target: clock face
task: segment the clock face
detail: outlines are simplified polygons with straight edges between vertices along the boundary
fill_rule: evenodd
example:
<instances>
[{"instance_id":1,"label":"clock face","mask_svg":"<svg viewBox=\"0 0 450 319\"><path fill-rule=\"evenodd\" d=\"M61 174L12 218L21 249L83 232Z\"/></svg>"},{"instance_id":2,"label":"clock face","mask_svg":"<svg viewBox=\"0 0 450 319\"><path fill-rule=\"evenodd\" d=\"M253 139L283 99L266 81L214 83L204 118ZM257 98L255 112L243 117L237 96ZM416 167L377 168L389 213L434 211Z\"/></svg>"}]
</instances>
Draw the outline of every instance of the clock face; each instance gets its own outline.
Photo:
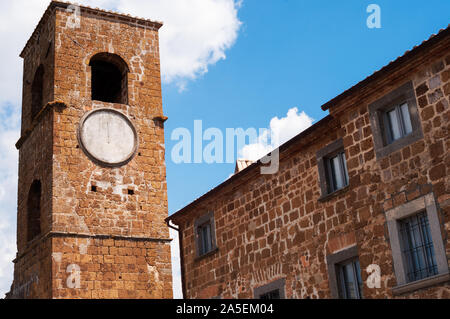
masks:
<instances>
[{"instance_id":1,"label":"clock face","mask_svg":"<svg viewBox=\"0 0 450 319\"><path fill-rule=\"evenodd\" d=\"M105 108L92 111L86 114L81 120L78 133L78 138L81 146L87 156L103 165L113 167L124 165L130 161L136 153L138 145L137 133L132 123L125 115L118 111L111 109L103 109Z\"/></svg>"}]
</instances>

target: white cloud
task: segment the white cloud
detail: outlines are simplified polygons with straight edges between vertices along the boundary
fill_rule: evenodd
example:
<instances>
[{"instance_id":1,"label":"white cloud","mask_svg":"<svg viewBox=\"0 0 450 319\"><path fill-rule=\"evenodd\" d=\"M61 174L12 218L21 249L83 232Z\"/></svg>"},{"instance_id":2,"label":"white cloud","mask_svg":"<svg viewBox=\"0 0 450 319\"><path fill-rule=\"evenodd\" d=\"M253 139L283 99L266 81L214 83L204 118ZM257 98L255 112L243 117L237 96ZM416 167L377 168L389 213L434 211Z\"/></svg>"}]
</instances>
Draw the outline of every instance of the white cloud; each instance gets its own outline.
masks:
<instances>
[{"instance_id":1,"label":"white cloud","mask_svg":"<svg viewBox=\"0 0 450 319\"><path fill-rule=\"evenodd\" d=\"M19 55L38 22L49 1L35 1L17 0L15 1L0 1L0 41L2 44L2 50L0 50L0 65L2 72L0 72L0 108L4 101L14 102L18 104L21 99L22 83L22 60Z\"/></svg>"},{"instance_id":2,"label":"white cloud","mask_svg":"<svg viewBox=\"0 0 450 319\"><path fill-rule=\"evenodd\" d=\"M162 20L164 25L160 32L160 43L162 76L165 83L175 83L182 89L186 87L187 82L197 78L207 72L209 67L221 60L226 58L226 51L231 48L236 41L241 24L237 15L241 2L233 0L78 0L80 4L95 7L118 10L120 12L154 20ZM0 95L2 101L19 101L21 92L22 66L22 61L19 57L20 53L49 3L49 0L15 0L13 1L0 1L0 41L4 44L0 53L1 68L0 79Z\"/></svg>"},{"instance_id":3,"label":"white cloud","mask_svg":"<svg viewBox=\"0 0 450 319\"><path fill-rule=\"evenodd\" d=\"M121 12L155 20L162 20L165 24L160 33L161 63L163 82L176 84L181 90L185 89L188 82L197 78L207 72L210 66L226 58L226 51L232 47L237 38L241 23L237 16L242 0L80 0L76 2L93 7L117 10ZM49 0L15 0L13 1L0 1L0 42L4 44L0 53L0 126L0 296L9 290L12 278L12 260L15 250L17 175L17 153L13 146L19 136L19 121L23 70L19 55L42 15L50 2ZM179 295L181 291L179 281L179 269L174 268L175 295ZM178 249L174 245L174 255L178 256Z\"/></svg>"},{"instance_id":4,"label":"white cloud","mask_svg":"<svg viewBox=\"0 0 450 319\"><path fill-rule=\"evenodd\" d=\"M16 221L17 167L17 161L18 153L14 146L19 136L19 115L11 105L3 105L0 109L0 297L5 293L9 291L13 275L13 261L16 250Z\"/></svg>"},{"instance_id":5,"label":"white cloud","mask_svg":"<svg viewBox=\"0 0 450 319\"><path fill-rule=\"evenodd\" d=\"M240 158L256 161L258 160L289 140L312 125L314 120L303 111L299 112L298 108L294 107L289 110L286 117L281 118L275 117L270 121L270 129L264 131L258 138L257 142L244 146L239 153Z\"/></svg>"},{"instance_id":6,"label":"white cloud","mask_svg":"<svg viewBox=\"0 0 450 319\"><path fill-rule=\"evenodd\" d=\"M11 285L13 277L13 265L12 261L14 258L16 251L15 236L15 232L10 230L15 230L15 226L6 221L0 221L0 282L0 299L6 293L10 290Z\"/></svg>"},{"instance_id":7,"label":"white cloud","mask_svg":"<svg viewBox=\"0 0 450 319\"><path fill-rule=\"evenodd\" d=\"M161 31L161 59L163 79L167 82L177 81L180 86L185 84L186 79L194 79L208 71L208 66L226 58L226 50L232 47L236 40L241 23L237 16L239 4L232 0L155 0L151 1L131 0L117 1L119 11L140 16L145 13L145 18L161 20L165 23Z\"/></svg>"}]
</instances>

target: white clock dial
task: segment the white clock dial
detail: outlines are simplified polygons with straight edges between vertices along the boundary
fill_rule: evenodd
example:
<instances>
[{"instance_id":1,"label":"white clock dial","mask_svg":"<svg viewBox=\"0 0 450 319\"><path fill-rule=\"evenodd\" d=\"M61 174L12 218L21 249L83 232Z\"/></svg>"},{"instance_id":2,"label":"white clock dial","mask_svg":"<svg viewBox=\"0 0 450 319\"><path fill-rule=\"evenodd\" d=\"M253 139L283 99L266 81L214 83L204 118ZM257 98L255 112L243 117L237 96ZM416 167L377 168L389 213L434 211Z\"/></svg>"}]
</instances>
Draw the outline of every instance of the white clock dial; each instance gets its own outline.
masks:
<instances>
[{"instance_id":1,"label":"white clock dial","mask_svg":"<svg viewBox=\"0 0 450 319\"><path fill-rule=\"evenodd\" d=\"M120 166L126 164L136 154L138 141L136 131L132 123L125 115L118 111L111 109L103 109L105 108L92 111L85 115L81 121L78 134L79 141L82 148L90 158L107 166Z\"/></svg>"}]
</instances>

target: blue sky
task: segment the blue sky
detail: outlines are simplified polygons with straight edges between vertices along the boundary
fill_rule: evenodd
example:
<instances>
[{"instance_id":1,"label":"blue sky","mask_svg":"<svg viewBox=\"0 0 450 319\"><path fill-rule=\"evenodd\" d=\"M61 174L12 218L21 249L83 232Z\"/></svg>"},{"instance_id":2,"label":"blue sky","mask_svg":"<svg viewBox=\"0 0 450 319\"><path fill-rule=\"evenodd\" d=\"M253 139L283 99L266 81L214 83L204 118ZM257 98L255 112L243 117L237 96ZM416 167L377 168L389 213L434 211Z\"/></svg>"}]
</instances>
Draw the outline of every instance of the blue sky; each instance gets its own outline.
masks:
<instances>
[{"instance_id":1,"label":"blue sky","mask_svg":"<svg viewBox=\"0 0 450 319\"><path fill-rule=\"evenodd\" d=\"M270 128L287 138L309 125L327 115L319 107L421 42L450 23L450 0L377 0L317 1L289 0L78 0L81 4L108 9L116 9L121 12L166 22L160 34L163 84L163 108L169 119L166 123L166 154L169 212L173 213L228 178L234 172L234 164L175 164L171 158L171 150L177 142L170 139L172 131L181 127L193 130L194 120L202 120L204 128L216 127L224 132L226 128ZM12 278L16 231L17 155L14 145L19 137L21 100L22 62L18 55L47 7L50 0L0 1L0 42L9 44L0 51L0 159L0 296L9 290ZM382 29L369 29L365 23L369 14L365 10L371 2L380 5ZM180 279L176 235L173 243L174 295L180 297Z\"/></svg>"},{"instance_id":2,"label":"blue sky","mask_svg":"<svg viewBox=\"0 0 450 319\"><path fill-rule=\"evenodd\" d=\"M285 117L288 110L293 107L305 112L316 121L327 115L320 106L371 74L450 23L450 1L439 0L425 1L303 1L295 0L261 1L249 0L243 2L238 14L242 24L237 41L227 53L227 58L210 67L208 73L194 82L189 83L185 92L180 93L175 85L163 85L163 100L165 113L170 118L166 125L167 171L169 211L173 213L228 178L234 169L234 164L175 164L171 161L169 151L177 141L170 141L170 133L177 127L193 128L193 120L202 119L204 127L230 128L243 127L265 128L269 126L270 119L276 116L280 118ZM371 3L377 3L381 9L382 29L369 29L366 24L367 17L366 8Z\"/></svg>"}]
</instances>

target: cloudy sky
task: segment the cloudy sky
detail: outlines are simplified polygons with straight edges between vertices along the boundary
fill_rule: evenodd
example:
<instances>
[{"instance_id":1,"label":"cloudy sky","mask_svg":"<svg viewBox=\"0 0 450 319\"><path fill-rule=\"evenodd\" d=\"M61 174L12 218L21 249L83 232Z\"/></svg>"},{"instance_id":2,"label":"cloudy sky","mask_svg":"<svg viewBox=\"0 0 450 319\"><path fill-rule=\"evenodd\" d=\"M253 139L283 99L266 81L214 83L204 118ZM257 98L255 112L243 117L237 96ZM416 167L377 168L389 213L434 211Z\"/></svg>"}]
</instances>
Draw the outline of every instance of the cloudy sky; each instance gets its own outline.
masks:
<instances>
[{"instance_id":1,"label":"cloudy sky","mask_svg":"<svg viewBox=\"0 0 450 319\"><path fill-rule=\"evenodd\" d=\"M108 9L156 20L162 20L165 24L161 31L161 56L163 83L163 105L169 120L166 126L166 147L168 155L177 141L170 140L172 130L182 127L192 130L194 120L202 120L204 128L214 127L224 131L228 128L267 128L282 143L327 115L319 109L321 105L447 25L449 21L450 0L349 1L251 0L76 0L81 4ZM0 70L0 296L9 290L12 279L12 260L15 254L17 175L17 153L14 147L19 135L21 96L22 62L18 55L47 7L50 0L0 0ZM234 169L234 164L176 164L167 156L167 169L169 200L169 213L173 213L226 179ZM256 159L277 146L260 137L236 152L236 157ZM368 29L366 23L368 5L375 2L381 7L382 29ZM180 289L177 244L174 240L174 295L180 298Z\"/></svg>"}]
</instances>

